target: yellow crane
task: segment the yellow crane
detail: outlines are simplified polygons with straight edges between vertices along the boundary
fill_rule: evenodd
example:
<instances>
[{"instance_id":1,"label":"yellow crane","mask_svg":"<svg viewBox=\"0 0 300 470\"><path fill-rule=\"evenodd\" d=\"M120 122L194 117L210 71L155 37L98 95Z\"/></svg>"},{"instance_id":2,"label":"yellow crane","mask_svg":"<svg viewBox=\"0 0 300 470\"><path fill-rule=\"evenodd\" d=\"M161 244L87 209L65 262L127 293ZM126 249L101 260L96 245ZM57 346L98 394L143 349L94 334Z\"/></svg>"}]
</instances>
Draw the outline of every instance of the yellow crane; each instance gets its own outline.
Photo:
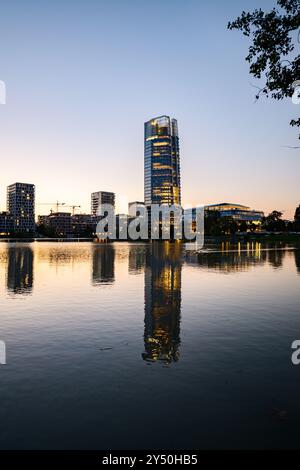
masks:
<instances>
[{"instance_id":1,"label":"yellow crane","mask_svg":"<svg viewBox=\"0 0 300 470\"><path fill-rule=\"evenodd\" d=\"M74 217L75 213L75 209L77 208L81 208L81 205L69 205L65 206L68 207L72 208L72 214Z\"/></svg>"},{"instance_id":2,"label":"yellow crane","mask_svg":"<svg viewBox=\"0 0 300 470\"><path fill-rule=\"evenodd\" d=\"M63 206L66 204L63 202L56 201L55 203L39 203L36 205L45 205L56 206L56 212L58 212L59 206ZM52 209L51 207L50 213L52 213Z\"/></svg>"}]
</instances>

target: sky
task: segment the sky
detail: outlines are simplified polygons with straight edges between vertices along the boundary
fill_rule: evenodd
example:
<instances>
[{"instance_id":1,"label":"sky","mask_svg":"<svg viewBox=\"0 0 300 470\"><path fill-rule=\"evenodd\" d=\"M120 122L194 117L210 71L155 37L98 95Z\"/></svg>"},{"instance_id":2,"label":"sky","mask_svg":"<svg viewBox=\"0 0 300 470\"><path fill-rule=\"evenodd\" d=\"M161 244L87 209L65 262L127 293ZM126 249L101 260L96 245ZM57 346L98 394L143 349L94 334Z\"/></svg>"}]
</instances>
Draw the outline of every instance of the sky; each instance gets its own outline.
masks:
<instances>
[{"instance_id":1,"label":"sky","mask_svg":"<svg viewBox=\"0 0 300 470\"><path fill-rule=\"evenodd\" d=\"M200 0L72 0L5 0L0 5L0 79L5 82L7 91L6 104L0 106L0 210L6 210L6 185L18 181L36 184L37 214L47 213L51 207L40 203L53 203L58 200L70 205L81 205L80 212L90 212L90 192L101 190L116 192L119 210L124 213L128 200L143 200L143 142L144 122L155 116L166 114L178 120L181 156L182 206L225 202L240 203L262 211L283 210L285 218L292 218L299 202L300 151L287 148L298 144L298 131L289 126L290 119L299 117L299 107L288 100L278 102L262 99L255 103L256 86L261 85L249 73L249 67L245 59L250 41L239 32L227 30L227 23L243 11L251 11L256 7L271 8L276 0L213 0L209 2Z\"/></svg>"}]
</instances>

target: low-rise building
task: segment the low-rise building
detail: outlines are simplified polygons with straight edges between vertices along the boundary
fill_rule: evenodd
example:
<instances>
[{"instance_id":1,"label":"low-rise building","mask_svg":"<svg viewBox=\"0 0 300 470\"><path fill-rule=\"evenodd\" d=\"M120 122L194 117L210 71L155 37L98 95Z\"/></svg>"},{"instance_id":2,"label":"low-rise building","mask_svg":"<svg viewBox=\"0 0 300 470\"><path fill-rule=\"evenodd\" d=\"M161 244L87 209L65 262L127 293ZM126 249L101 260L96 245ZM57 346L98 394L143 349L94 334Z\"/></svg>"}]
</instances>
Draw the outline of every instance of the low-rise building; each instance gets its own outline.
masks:
<instances>
[{"instance_id":1,"label":"low-rise building","mask_svg":"<svg viewBox=\"0 0 300 470\"><path fill-rule=\"evenodd\" d=\"M12 233L14 228L13 219L12 215L9 213L5 211L6 212L0 212L0 235L8 235Z\"/></svg>"},{"instance_id":2,"label":"low-rise building","mask_svg":"<svg viewBox=\"0 0 300 470\"><path fill-rule=\"evenodd\" d=\"M261 222L261 221L264 216L264 212L250 209L250 207L238 204L226 203L221 203L217 204L205 205L205 212L208 213L212 211L217 211L221 217L230 217L237 221L243 221L257 223Z\"/></svg>"},{"instance_id":3,"label":"low-rise building","mask_svg":"<svg viewBox=\"0 0 300 470\"><path fill-rule=\"evenodd\" d=\"M96 231L96 227L97 223L95 217L94 217L90 214L77 214L72 216L71 224L72 226L72 232L74 236L89 236Z\"/></svg>"},{"instance_id":4,"label":"low-rise building","mask_svg":"<svg viewBox=\"0 0 300 470\"><path fill-rule=\"evenodd\" d=\"M72 234L72 222L71 213L67 212L53 212L46 216L38 216L38 225L43 225L44 231L46 235L52 236L63 237L68 236Z\"/></svg>"}]
</instances>

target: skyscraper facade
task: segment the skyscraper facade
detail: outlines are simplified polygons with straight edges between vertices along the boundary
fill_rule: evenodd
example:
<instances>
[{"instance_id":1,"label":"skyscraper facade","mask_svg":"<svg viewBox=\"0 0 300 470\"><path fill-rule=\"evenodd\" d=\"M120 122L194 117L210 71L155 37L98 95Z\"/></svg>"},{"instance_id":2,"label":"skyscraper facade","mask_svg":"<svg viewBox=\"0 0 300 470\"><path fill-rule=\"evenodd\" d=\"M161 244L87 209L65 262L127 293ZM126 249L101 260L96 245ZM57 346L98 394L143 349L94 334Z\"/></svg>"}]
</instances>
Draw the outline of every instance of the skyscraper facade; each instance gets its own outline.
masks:
<instances>
[{"instance_id":1,"label":"skyscraper facade","mask_svg":"<svg viewBox=\"0 0 300 470\"><path fill-rule=\"evenodd\" d=\"M180 164L179 149L179 142L177 120L165 115L152 119L145 123L144 161L144 198L146 207L152 204L167 204L165 205L181 204Z\"/></svg>"},{"instance_id":2,"label":"skyscraper facade","mask_svg":"<svg viewBox=\"0 0 300 470\"><path fill-rule=\"evenodd\" d=\"M35 187L33 184L21 183L15 183L7 187L7 210L12 217L13 221L13 228L15 232L35 232Z\"/></svg>"}]
</instances>

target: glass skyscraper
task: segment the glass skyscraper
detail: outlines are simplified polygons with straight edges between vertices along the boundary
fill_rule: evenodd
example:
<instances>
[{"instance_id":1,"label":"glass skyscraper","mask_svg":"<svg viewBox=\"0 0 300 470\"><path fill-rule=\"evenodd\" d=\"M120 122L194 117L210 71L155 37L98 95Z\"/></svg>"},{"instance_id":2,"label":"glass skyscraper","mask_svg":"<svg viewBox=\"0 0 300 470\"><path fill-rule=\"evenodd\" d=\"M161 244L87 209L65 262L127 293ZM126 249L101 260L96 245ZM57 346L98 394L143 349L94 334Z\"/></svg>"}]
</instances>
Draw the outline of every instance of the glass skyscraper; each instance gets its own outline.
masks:
<instances>
[{"instance_id":1,"label":"glass skyscraper","mask_svg":"<svg viewBox=\"0 0 300 470\"><path fill-rule=\"evenodd\" d=\"M177 120L173 119L168 116L162 116L152 119L145 123L144 171L144 198L146 207L152 204L167 204L165 205L181 204L180 170L179 147Z\"/></svg>"}]
</instances>

